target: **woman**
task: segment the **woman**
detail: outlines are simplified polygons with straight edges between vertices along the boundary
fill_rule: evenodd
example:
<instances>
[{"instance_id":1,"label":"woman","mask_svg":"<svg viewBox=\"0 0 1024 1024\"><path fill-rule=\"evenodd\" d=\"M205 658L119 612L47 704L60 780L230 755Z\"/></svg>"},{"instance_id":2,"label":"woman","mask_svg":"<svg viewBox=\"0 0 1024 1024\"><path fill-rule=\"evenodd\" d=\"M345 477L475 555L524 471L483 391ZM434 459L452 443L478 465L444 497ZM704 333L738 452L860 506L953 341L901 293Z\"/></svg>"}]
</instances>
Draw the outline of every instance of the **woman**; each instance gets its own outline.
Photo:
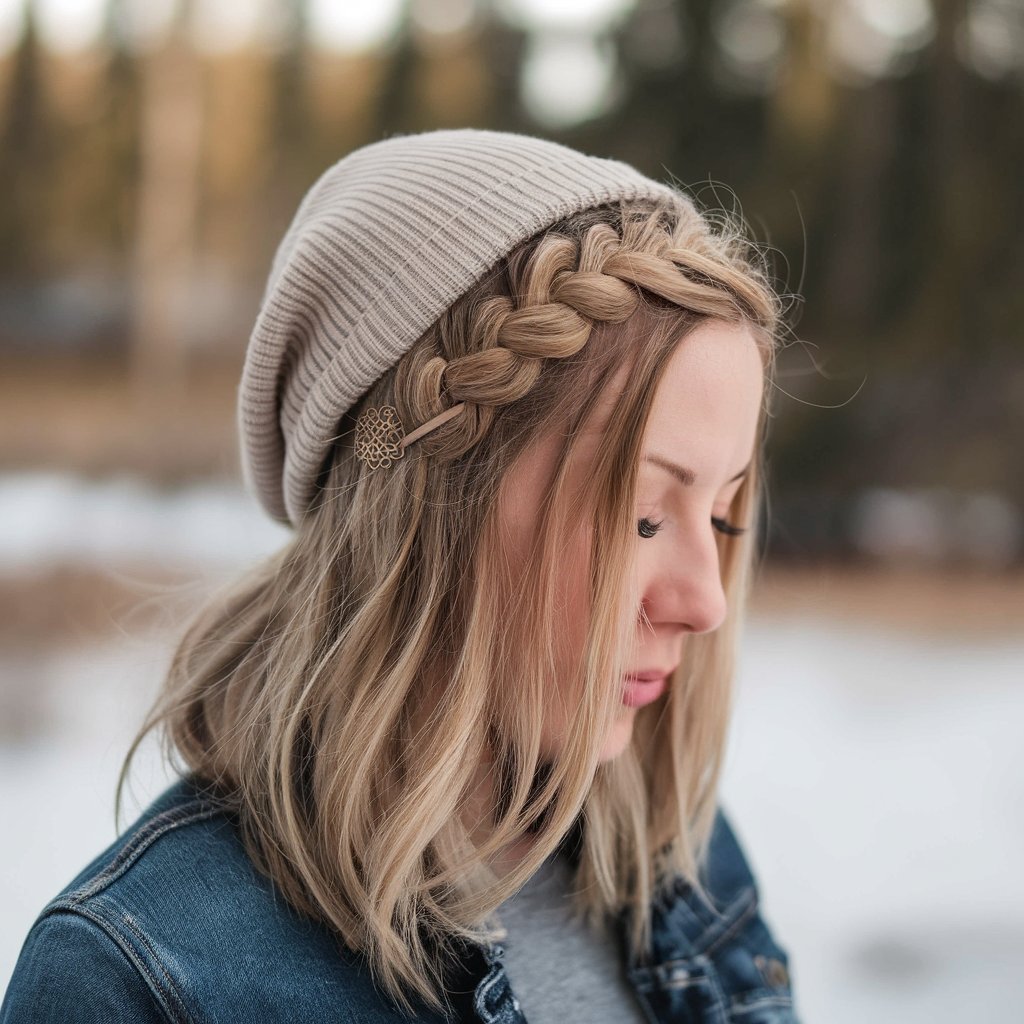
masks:
<instances>
[{"instance_id":1,"label":"woman","mask_svg":"<svg viewBox=\"0 0 1024 1024\"><path fill-rule=\"evenodd\" d=\"M120 782L143 735L159 726L183 776L43 910L26 941L3 1009L6 1021L636 1021L795 1022L786 956L759 915L755 880L717 801L736 634L752 552L765 398L779 326L779 304L754 249L727 220L715 225L681 192L623 165L528 136L464 129L395 137L357 150L325 172L304 199L278 250L242 372L239 419L245 479L271 516L295 528L290 543L198 613L177 649L162 696L129 752Z\"/></svg>"}]
</instances>

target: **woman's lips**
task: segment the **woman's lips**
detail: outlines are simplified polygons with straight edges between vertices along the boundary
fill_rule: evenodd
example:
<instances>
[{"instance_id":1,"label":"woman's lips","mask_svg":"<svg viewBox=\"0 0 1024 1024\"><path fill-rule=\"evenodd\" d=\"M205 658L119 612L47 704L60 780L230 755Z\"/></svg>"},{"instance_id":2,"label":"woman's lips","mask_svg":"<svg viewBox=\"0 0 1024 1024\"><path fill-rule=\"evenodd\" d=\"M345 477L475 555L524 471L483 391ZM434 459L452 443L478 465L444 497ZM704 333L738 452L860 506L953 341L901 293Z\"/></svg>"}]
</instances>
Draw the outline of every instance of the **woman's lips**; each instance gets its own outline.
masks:
<instances>
[{"instance_id":1,"label":"woman's lips","mask_svg":"<svg viewBox=\"0 0 1024 1024\"><path fill-rule=\"evenodd\" d=\"M630 707L641 707L658 699L665 691L667 683L667 677L643 679L633 676L626 676L624 680L622 703Z\"/></svg>"}]
</instances>

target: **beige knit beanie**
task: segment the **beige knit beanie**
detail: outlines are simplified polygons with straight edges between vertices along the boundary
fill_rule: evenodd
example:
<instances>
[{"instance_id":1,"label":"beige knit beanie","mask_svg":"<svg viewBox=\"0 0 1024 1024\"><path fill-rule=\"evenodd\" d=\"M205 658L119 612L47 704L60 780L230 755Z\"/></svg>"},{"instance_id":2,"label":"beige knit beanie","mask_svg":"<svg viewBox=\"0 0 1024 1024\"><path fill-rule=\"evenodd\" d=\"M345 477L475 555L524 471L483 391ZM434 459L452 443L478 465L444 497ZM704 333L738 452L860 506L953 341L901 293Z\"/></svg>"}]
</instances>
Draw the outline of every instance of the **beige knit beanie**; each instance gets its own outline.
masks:
<instances>
[{"instance_id":1,"label":"beige knit beanie","mask_svg":"<svg viewBox=\"0 0 1024 1024\"><path fill-rule=\"evenodd\" d=\"M515 247L557 221L582 210L621 199L647 198L687 202L681 191L650 179L623 162L588 156L560 144L525 135L467 128L398 136L360 148L330 167L310 188L278 248L248 348L239 389L238 420L244 480L274 520L297 525L313 501L318 474L336 436L341 418L385 371L395 364L442 313Z\"/></svg>"}]
</instances>

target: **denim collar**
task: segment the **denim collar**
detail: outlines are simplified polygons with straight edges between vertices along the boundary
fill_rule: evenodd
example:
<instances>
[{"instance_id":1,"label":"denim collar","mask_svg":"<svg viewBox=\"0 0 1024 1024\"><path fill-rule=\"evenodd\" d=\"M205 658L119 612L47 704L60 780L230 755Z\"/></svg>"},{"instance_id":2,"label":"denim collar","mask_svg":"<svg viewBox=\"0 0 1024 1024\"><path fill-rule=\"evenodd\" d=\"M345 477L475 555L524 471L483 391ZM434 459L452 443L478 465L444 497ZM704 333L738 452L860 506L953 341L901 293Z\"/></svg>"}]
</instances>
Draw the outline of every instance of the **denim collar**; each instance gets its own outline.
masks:
<instances>
[{"instance_id":1,"label":"denim collar","mask_svg":"<svg viewBox=\"0 0 1024 1024\"><path fill-rule=\"evenodd\" d=\"M715 1019L697 1008L697 1001L706 998L699 993L713 987L715 993L707 998L724 1003L728 995L722 992L716 960L723 949L742 932L754 932L766 952L779 954L769 937L760 935L757 891L751 871L729 825L719 811L715 820L708 859L699 876L711 903L680 875L661 882L651 904L651 953L643 958L630 948L628 939L631 911L627 908L616 919L627 955L626 975L651 1021ZM504 966L504 946L497 942L475 948L475 967L470 967L470 976L478 979L471 1000L477 1019L485 1024L527 1024ZM582 832L575 828L559 848L576 866L581 848ZM744 978L760 1000L766 997L759 978Z\"/></svg>"}]
</instances>

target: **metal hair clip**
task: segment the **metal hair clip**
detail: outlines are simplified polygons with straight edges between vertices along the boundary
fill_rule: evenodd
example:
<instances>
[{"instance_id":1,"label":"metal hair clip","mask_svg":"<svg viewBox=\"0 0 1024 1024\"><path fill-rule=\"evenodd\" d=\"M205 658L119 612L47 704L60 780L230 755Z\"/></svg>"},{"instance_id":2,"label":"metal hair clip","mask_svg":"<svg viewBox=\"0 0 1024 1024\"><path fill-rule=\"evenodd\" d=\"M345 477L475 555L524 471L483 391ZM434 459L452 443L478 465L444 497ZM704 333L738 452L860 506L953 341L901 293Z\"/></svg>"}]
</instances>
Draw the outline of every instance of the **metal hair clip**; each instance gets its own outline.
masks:
<instances>
[{"instance_id":1,"label":"metal hair clip","mask_svg":"<svg viewBox=\"0 0 1024 1024\"><path fill-rule=\"evenodd\" d=\"M382 407L366 409L357 420L354 446L356 457L365 462L371 470L389 466L393 460L401 458L404 453L403 437L404 430L395 407L388 405Z\"/></svg>"},{"instance_id":2,"label":"metal hair clip","mask_svg":"<svg viewBox=\"0 0 1024 1024\"><path fill-rule=\"evenodd\" d=\"M367 464L370 470L390 466L393 461L402 458L406 447L416 440L464 410L465 403L458 403L415 429L406 436L396 408L390 405L368 408L361 413L356 422L354 448L356 457Z\"/></svg>"}]
</instances>

